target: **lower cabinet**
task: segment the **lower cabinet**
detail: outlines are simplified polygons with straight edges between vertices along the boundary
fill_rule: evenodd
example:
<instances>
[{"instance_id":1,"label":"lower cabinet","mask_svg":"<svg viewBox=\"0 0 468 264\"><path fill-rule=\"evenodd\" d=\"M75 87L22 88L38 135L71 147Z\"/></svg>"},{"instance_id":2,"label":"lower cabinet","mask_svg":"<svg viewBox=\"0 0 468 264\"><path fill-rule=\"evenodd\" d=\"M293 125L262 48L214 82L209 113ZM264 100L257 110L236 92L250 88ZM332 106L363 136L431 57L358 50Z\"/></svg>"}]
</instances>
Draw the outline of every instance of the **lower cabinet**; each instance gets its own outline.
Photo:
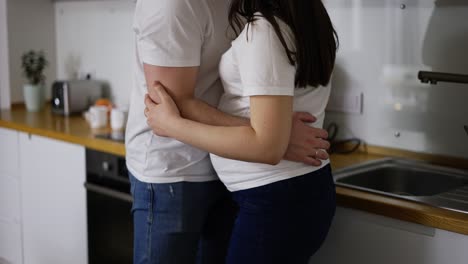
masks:
<instances>
[{"instance_id":1,"label":"lower cabinet","mask_svg":"<svg viewBox=\"0 0 468 264\"><path fill-rule=\"evenodd\" d=\"M88 262L87 245L86 210L86 193L83 185L85 181L85 151L84 147L42 137L20 133L19 138L20 161L21 167L20 171L22 199L22 224L24 264L82 264Z\"/></svg>"},{"instance_id":2,"label":"lower cabinet","mask_svg":"<svg viewBox=\"0 0 468 264\"><path fill-rule=\"evenodd\" d=\"M22 251L21 228L21 209L19 179L9 174L2 174L0 177L0 249L0 264L17 264L22 263Z\"/></svg>"},{"instance_id":3,"label":"lower cabinet","mask_svg":"<svg viewBox=\"0 0 468 264\"><path fill-rule=\"evenodd\" d=\"M18 264L23 263L22 258L21 216L21 203L19 163L18 142L18 132L14 130L0 128L0 264Z\"/></svg>"},{"instance_id":4,"label":"lower cabinet","mask_svg":"<svg viewBox=\"0 0 468 264\"><path fill-rule=\"evenodd\" d=\"M0 219L0 264L17 264L22 263L22 253L21 230L21 225L4 219Z\"/></svg>"},{"instance_id":5,"label":"lower cabinet","mask_svg":"<svg viewBox=\"0 0 468 264\"><path fill-rule=\"evenodd\" d=\"M322 248L312 257L310 264L326 263L343 264L357 263L362 264L396 264L412 264L416 263L433 264L447 263L454 264L466 264L468 259L468 236L443 230L433 228L351 209L338 207L331 230Z\"/></svg>"}]
</instances>

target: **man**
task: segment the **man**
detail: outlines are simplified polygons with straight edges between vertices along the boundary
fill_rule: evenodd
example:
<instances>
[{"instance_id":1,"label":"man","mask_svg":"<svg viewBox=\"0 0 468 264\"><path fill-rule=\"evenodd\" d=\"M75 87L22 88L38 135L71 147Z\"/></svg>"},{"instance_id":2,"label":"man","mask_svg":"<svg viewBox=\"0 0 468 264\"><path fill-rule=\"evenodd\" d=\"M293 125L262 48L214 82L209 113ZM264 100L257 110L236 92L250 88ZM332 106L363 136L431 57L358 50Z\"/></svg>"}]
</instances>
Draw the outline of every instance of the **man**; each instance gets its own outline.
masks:
<instances>
[{"instance_id":1,"label":"man","mask_svg":"<svg viewBox=\"0 0 468 264\"><path fill-rule=\"evenodd\" d=\"M144 113L144 96L156 81L161 82L175 100L183 116L190 119L209 124L227 126L235 126L249 124L247 120L220 112L215 108L223 91L218 74L218 64L221 56L229 47L227 11L229 7L229 1L223 0L138 0L135 13L134 27L136 34L136 64L134 86L132 93L126 139L127 165L130 172L134 202L132 211L134 219L135 235L134 263L180 263L223 263L225 256L236 211L229 194L214 172L207 153L175 140L154 135L147 125ZM314 118L304 113L295 113L291 139L285 159L301 162L316 166L320 165L319 159L327 159L329 155L319 149L328 149L329 145L324 139L328 136L324 130L311 128L301 121L313 122Z\"/></svg>"}]
</instances>

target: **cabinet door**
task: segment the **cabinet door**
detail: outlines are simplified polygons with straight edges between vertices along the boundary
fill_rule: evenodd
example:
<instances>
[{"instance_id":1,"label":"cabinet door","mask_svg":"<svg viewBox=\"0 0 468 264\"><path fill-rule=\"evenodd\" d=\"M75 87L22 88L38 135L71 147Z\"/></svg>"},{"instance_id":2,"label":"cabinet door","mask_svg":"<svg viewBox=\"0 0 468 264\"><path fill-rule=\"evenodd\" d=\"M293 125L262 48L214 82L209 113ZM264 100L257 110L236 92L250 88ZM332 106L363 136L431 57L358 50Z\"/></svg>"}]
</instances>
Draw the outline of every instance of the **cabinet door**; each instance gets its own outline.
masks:
<instances>
[{"instance_id":1,"label":"cabinet door","mask_svg":"<svg viewBox=\"0 0 468 264\"><path fill-rule=\"evenodd\" d=\"M37 136L32 136L21 133L20 138L21 172L22 202L24 264L53 264L57 263L78 264L87 263L86 193L83 186L85 179L85 151L84 147Z\"/></svg>"},{"instance_id":2,"label":"cabinet door","mask_svg":"<svg viewBox=\"0 0 468 264\"><path fill-rule=\"evenodd\" d=\"M18 132L12 130L0 128L0 203L0 219L11 222L20 222L20 195L19 182L18 141Z\"/></svg>"},{"instance_id":3,"label":"cabinet door","mask_svg":"<svg viewBox=\"0 0 468 264\"><path fill-rule=\"evenodd\" d=\"M20 198L20 194L19 181L15 178L6 174L0 176L0 220L3 219L4 221L19 224L21 223L21 214L20 205L21 207ZM0 232L0 236L2 235Z\"/></svg>"},{"instance_id":4,"label":"cabinet door","mask_svg":"<svg viewBox=\"0 0 468 264\"><path fill-rule=\"evenodd\" d=\"M0 129L0 176L8 174L10 176L15 176L15 177L19 176L18 145L18 133L17 131L1 128Z\"/></svg>"},{"instance_id":5,"label":"cabinet door","mask_svg":"<svg viewBox=\"0 0 468 264\"><path fill-rule=\"evenodd\" d=\"M19 224L8 222L10 221L4 221L0 218L0 264L22 264L21 237L21 228Z\"/></svg>"},{"instance_id":6,"label":"cabinet door","mask_svg":"<svg viewBox=\"0 0 468 264\"><path fill-rule=\"evenodd\" d=\"M468 236L417 224L346 208L338 207L332 227L326 240L321 249L312 257L310 264L324 263L345 264L353 263L366 264L411 264L415 263L434 264L444 263L457 264L466 264L468 257Z\"/></svg>"},{"instance_id":7,"label":"cabinet door","mask_svg":"<svg viewBox=\"0 0 468 264\"><path fill-rule=\"evenodd\" d=\"M18 132L8 129L0 128L0 263L22 264L21 221L19 176L18 137Z\"/></svg>"}]
</instances>

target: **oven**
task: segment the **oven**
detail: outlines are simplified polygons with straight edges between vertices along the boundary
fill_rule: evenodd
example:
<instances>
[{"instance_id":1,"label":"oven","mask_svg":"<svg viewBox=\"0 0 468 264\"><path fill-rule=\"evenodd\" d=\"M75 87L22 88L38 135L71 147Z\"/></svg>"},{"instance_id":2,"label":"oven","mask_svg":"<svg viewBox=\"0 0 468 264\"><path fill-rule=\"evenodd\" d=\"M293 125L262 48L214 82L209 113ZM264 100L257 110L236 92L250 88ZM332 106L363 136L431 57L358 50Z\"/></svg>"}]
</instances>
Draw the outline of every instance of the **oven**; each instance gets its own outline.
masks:
<instances>
[{"instance_id":1,"label":"oven","mask_svg":"<svg viewBox=\"0 0 468 264\"><path fill-rule=\"evenodd\" d=\"M133 256L133 223L131 214L132 198L130 192L130 184L124 158L119 156L92 150L86 149L86 161L87 173L85 186L87 193L87 210L89 264L100 264L104 263L123 264L131 264Z\"/></svg>"}]
</instances>

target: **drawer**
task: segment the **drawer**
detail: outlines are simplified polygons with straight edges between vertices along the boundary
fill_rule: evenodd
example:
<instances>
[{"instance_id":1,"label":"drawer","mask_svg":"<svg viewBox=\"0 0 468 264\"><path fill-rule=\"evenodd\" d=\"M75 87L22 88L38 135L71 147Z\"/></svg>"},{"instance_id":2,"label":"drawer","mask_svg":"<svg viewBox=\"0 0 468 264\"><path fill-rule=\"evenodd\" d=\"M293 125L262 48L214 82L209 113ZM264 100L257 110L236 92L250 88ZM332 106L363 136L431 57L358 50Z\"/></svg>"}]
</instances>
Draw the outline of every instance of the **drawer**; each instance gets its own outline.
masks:
<instances>
[{"instance_id":1,"label":"drawer","mask_svg":"<svg viewBox=\"0 0 468 264\"><path fill-rule=\"evenodd\" d=\"M11 223L5 222L0 219L0 264L6 263L11 264L22 264L22 253L21 234L20 225Z\"/></svg>"},{"instance_id":2,"label":"drawer","mask_svg":"<svg viewBox=\"0 0 468 264\"><path fill-rule=\"evenodd\" d=\"M11 176L19 177L19 139L17 131L1 128L0 129L0 178L3 173L7 173Z\"/></svg>"},{"instance_id":3,"label":"drawer","mask_svg":"<svg viewBox=\"0 0 468 264\"><path fill-rule=\"evenodd\" d=\"M18 178L6 176L5 174L0 175L0 218L11 222L19 223L21 218L20 217L21 208L20 197L20 184Z\"/></svg>"}]
</instances>

